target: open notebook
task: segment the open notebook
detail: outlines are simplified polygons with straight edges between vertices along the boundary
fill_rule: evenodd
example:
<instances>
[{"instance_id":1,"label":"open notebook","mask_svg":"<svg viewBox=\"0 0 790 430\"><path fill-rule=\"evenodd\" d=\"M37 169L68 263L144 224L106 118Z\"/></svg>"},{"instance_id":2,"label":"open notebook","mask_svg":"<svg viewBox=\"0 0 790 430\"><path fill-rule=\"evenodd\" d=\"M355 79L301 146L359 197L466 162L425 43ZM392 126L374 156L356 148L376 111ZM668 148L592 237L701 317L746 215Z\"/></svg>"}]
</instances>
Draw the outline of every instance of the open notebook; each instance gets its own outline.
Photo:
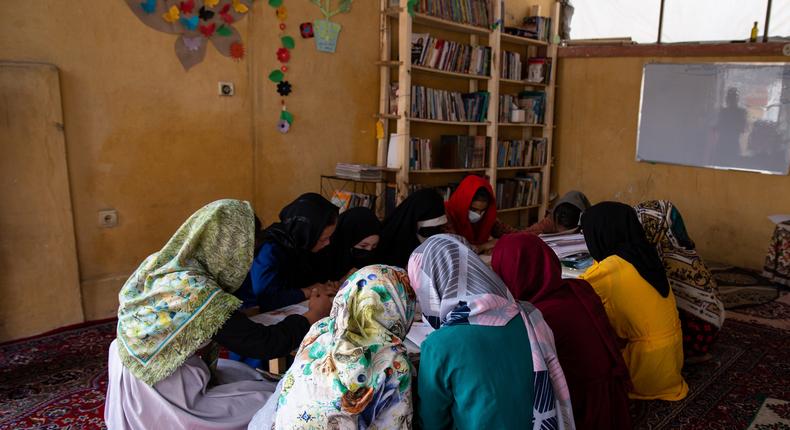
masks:
<instances>
[{"instance_id":1,"label":"open notebook","mask_svg":"<svg viewBox=\"0 0 790 430\"><path fill-rule=\"evenodd\" d=\"M303 302L249 317L254 322L266 325L273 325L278 323L290 315L302 314L308 311L308 300ZM421 344L425 339L434 329L425 321L415 321L410 330L404 343L409 353L419 353Z\"/></svg>"}]
</instances>

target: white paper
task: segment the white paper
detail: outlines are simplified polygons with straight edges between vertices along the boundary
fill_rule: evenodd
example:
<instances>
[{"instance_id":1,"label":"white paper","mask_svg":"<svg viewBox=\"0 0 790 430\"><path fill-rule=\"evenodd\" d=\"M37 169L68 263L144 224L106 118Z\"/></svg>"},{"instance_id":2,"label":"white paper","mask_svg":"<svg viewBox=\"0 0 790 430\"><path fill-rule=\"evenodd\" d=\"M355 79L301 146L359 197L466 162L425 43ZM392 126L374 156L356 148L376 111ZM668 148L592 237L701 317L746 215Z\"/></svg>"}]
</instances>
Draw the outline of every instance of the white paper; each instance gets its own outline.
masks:
<instances>
[{"instance_id":1,"label":"white paper","mask_svg":"<svg viewBox=\"0 0 790 430\"><path fill-rule=\"evenodd\" d=\"M415 321L412 325L410 330L407 335L404 343L407 348L407 351L411 353L419 353L421 344L434 329L425 321Z\"/></svg>"},{"instance_id":2,"label":"white paper","mask_svg":"<svg viewBox=\"0 0 790 430\"><path fill-rule=\"evenodd\" d=\"M780 224L790 220L790 215L784 214L776 214L778 215L774 215L768 216L769 220L770 220L775 224Z\"/></svg>"},{"instance_id":3,"label":"white paper","mask_svg":"<svg viewBox=\"0 0 790 430\"><path fill-rule=\"evenodd\" d=\"M587 253L588 249L584 237L580 232L575 234L571 234L551 236L540 236L544 241L555 253L560 259L564 258L568 256L580 253Z\"/></svg>"},{"instance_id":4,"label":"white paper","mask_svg":"<svg viewBox=\"0 0 790 430\"><path fill-rule=\"evenodd\" d=\"M387 158L387 168L394 168L398 169L402 166L402 161L401 156L403 152L400 143L401 139L398 139L396 134L390 134L388 147Z\"/></svg>"},{"instance_id":5,"label":"white paper","mask_svg":"<svg viewBox=\"0 0 790 430\"><path fill-rule=\"evenodd\" d=\"M301 315L308 311L308 300L303 301L303 302L260 314L250 317L251 320L257 323L265 325L273 325L278 323L283 320L288 316L293 315Z\"/></svg>"}]
</instances>

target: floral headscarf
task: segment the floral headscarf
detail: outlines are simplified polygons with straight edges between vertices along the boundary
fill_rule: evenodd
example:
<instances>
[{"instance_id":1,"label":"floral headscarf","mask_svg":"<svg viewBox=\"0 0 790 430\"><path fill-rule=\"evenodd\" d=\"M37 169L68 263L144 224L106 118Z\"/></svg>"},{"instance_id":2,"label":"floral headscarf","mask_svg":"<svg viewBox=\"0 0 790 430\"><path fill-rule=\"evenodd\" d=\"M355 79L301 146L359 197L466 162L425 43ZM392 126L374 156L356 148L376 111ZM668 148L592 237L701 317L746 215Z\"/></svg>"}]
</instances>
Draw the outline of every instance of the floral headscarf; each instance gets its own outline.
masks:
<instances>
[{"instance_id":1,"label":"floral headscarf","mask_svg":"<svg viewBox=\"0 0 790 430\"><path fill-rule=\"evenodd\" d=\"M362 429L374 428L383 429L411 428L412 405L411 392L411 367L402 341L409 330L414 316L416 299L406 272L398 268L380 265L366 267L356 272L345 282L335 298L330 316L314 324L301 344L294 361L280 385L281 389L274 425L279 429L323 429L327 428Z\"/></svg>"},{"instance_id":2,"label":"floral headscarf","mask_svg":"<svg viewBox=\"0 0 790 430\"><path fill-rule=\"evenodd\" d=\"M716 281L702 259L696 251L694 243L688 235L681 214L671 202L664 200L655 200L641 203L634 208L644 229L648 242L654 245L665 268L668 280L676 299L679 308L717 327L721 327L725 318L725 312Z\"/></svg>"},{"instance_id":3,"label":"floral headscarf","mask_svg":"<svg viewBox=\"0 0 790 430\"><path fill-rule=\"evenodd\" d=\"M231 294L241 285L252 262L254 243L254 213L249 203L237 200L220 200L209 204L195 212L178 230L162 249L146 258L121 289L119 297L117 336L120 342L119 354L124 365L134 376L151 385L167 377L199 348L209 341L235 310L241 305L241 301Z\"/></svg>"},{"instance_id":4,"label":"floral headscarf","mask_svg":"<svg viewBox=\"0 0 790 430\"><path fill-rule=\"evenodd\" d=\"M470 249L467 242L460 236L441 234L429 238L413 252L408 265L409 276L417 294L422 313L434 328L463 324L491 326L504 326L517 314L523 319L530 341L534 373L533 428L575 429L569 393L564 374L557 357L553 335L539 310L527 302L516 302L503 281Z\"/></svg>"}]
</instances>

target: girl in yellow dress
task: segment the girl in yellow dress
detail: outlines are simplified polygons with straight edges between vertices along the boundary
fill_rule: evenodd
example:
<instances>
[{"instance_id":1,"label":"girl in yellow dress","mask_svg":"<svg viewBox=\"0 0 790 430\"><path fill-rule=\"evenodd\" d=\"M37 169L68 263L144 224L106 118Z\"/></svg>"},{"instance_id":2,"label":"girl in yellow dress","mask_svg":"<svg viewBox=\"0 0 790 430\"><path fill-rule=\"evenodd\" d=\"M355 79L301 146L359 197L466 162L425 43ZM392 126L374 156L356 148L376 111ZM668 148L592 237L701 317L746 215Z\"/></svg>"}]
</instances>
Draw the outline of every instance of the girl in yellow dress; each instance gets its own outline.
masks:
<instances>
[{"instance_id":1,"label":"girl in yellow dress","mask_svg":"<svg viewBox=\"0 0 790 430\"><path fill-rule=\"evenodd\" d=\"M688 387L681 374L683 362L682 335L675 299L667 280L663 265L654 247L647 242L643 229L633 208L625 204L613 202L602 202L587 210L582 219L582 228L589 251L595 262L581 277L590 283L601 298L609 320L616 333L626 343L622 352L630 374L633 387L630 397L636 399L658 399L674 401L681 400L687 395Z\"/></svg>"}]
</instances>

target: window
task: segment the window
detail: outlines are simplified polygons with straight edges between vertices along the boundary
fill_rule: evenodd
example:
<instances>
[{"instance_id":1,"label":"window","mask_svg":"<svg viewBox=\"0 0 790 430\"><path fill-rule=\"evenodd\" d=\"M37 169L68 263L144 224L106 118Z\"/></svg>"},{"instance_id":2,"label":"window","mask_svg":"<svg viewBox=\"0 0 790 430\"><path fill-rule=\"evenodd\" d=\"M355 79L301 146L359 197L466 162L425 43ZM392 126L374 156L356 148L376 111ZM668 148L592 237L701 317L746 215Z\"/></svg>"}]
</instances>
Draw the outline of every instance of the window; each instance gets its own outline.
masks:
<instances>
[{"instance_id":1,"label":"window","mask_svg":"<svg viewBox=\"0 0 790 430\"><path fill-rule=\"evenodd\" d=\"M758 39L763 38L768 0L665 0L661 41L667 43L679 42L748 40L754 23L758 23ZM658 38L659 17L661 9L661 0L572 0L574 11L571 23L571 39L622 38L630 37L634 41L640 43L655 43ZM773 0L769 28L769 37L790 37L790 0Z\"/></svg>"}]
</instances>

